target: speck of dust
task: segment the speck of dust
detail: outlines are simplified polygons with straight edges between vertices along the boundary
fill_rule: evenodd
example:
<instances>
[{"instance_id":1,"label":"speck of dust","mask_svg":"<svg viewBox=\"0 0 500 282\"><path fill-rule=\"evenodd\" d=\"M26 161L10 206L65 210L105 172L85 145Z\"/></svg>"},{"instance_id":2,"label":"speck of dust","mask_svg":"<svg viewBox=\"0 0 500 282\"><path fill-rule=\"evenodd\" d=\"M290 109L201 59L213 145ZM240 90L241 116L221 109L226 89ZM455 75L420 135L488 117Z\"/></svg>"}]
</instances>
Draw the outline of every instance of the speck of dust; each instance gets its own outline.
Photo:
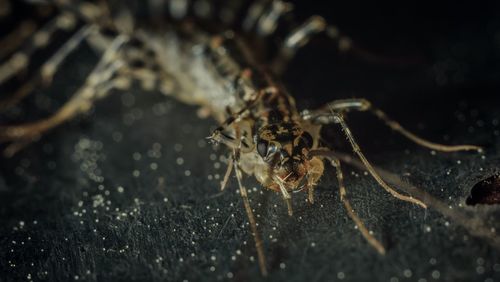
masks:
<instances>
[{"instance_id":1,"label":"speck of dust","mask_svg":"<svg viewBox=\"0 0 500 282\"><path fill-rule=\"evenodd\" d=\"M142 157L142 155L138 152L134 152L132 156L134 160L139 161Z\"/></svg>"},{"instance_id":2,"label":"speck of dust","mask_svg":"<svg viewBox=\"0 0 500 282\"><path fill-rule=\"evenodd\" d=\"M341 280L343 280L346 276L344 272L338 272L337 274L337 278Z\"/></svg>"},{"instance_id":3,"label":"speck of dust","mask_svg":"<svg viewBox=\"0 0 500 282\"><path fill-rule=\"evenodd\" d=\"M482 266L477 266L476 268L476 272L479 274L483 274L485 272L485 268Z\"/></svg>"},{"instance_id":4,"label":"speck of dust","mask_svg":"<svg viewBox=\"0 0 500 282\"><path fill-rule=\"evenodd\" d=\"M174 151L178 152L182 151L183 147L183 145L178 143L174 144Z\"/></svg>"},{"instance_id":5,"label":"speck of dust","mask_svg":"<svg viewBox=\"0 0 500 282\"><path fill-rule=\"evenodd\" d=\"M197 144L199 148L203 148L206 147L206 143L207 144L205 140L203 139L199 139L201 140L198 140Z\"/></svg>"},{"instance_id":6,"label":"speck of dust","mask_svg":"<svg viewBox=\"0 0 500 282\"><path fill-rule=\"evenodd\" d=\"M412 271L410 269L406 269L403 271L403 275L408 278L412 277Z\"/></svg>"}]
</instances>

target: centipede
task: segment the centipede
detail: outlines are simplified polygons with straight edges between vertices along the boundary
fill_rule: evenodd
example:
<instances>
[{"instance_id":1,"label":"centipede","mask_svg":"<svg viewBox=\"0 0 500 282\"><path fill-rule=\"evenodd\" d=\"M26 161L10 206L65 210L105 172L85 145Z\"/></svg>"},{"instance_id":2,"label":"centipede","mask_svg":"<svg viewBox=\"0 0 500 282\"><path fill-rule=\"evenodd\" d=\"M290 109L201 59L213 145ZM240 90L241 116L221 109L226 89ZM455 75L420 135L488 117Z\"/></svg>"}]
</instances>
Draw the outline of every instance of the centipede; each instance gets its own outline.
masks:
<instances>
[{"instance_id":1,"label":"centipede","mask_svg":"<svg viewBox=\"0 0 500 282\"><path fill-rule=\"evenodd\" d=\"M127 91L135 80L144 88L159 91L168 98L199 107L202 112L216 121L217 129L207 133L207 141L226 149L228 156L227 169L221 182L221 191L232 185L230 180L234 178L249 223L261 274L268 276L268 266L263 241L243 177L253 177L260 185L262 190L268 191L283 199L283 206L290 217L294 215L292 195L302 191L311 205L315 202L315 189L326 171L334 170L338 185L339 200L367 243L382 256L388 249L365 225L349 201L341 166L342 162L332 147L322 141L321 130L325 125L337 125L351 148L353 154L382 189L399 200L425 208L426 204L419 198L399 191L384 180L365 155L360 147L345 118L350 112L368 112L395 132L422 147L440 152L482 151L481 147L473 145L444 145L429 141L409 131L368 100L363 98L335 99L321 107L299 111L295 100L280 78L298 51L319 35L337 45L338 52L356 51L354 42L319 15L312 15L302 22L295 17L293 4L279 0L236 1L182 0L119 1L41 0L28 3L33 6L53 12L41 27L35 27L31 21L26 21L6 37L0 51L0 85L5 84L28 68L35 52L49 44L54 33L65 31L72 34L36 68L17 90L8 95L2 95L0 109L4 110L14 106L41 86L50 84L63 61L84 41L98 54L100 59L78 90L52 115L33 122L0 125L0 134L4 157L11 157L27 146L56 130L62 124L91 110L96 103L110 95L111 90ZM1 1L3 12L9 8L9 1Z\"/></svg>"}]
</instances>

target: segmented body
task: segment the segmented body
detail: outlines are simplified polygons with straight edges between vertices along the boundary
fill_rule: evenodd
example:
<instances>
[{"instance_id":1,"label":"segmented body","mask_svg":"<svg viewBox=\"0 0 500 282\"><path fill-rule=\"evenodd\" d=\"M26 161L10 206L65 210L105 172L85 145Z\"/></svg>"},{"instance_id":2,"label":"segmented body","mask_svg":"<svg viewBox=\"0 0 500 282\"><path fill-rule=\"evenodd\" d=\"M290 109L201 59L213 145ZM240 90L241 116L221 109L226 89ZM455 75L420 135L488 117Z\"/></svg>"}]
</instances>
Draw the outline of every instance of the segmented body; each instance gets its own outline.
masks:
<instances>
[{"instance_id":1,"label":"segmented body","mask_svg":"<svg viewBox=\"0 0 500 282\"><path fill-rule=\"evenodd\" d=\"M222 123L229 118L229 123L235 123L239 127L241 138L241 167L248 175L255 175L260 182L266 187L280 192L280 189L267 174L267 165L258 154L256 139L265 139L270 142L281 138L280 142L293 141L298 138L295 145L291 145L286 154L291 158L296 157L298 162L303 149L312 147L313 140L300 140L304 130L303 125L307 125L316 134L317 128L307 122L303 121L296 108L294 99L286 91L282 86L273 80L270 74L257 65L250 52L246 50L247 46L242 38L236 38L233 32L229 31L221 35L210 36L200 31L194 33L190 32L191 40L180 41L177 35L173 31L169 31L165 38L159 38L170 43L166 44L156 43L162 58L165 63L165 67L179 86L172 94L184 102L204 106ZM234 130L225 133L225 142L237 143ZM230 114L241 113L237 121ZM295 189L297 185L286 187L290 190ZM307 169L303 167L304 175ZM229 129L220 128L220 131ZM262 152L263 156L268 153ZM294 177L289 175L290 180Z\"/></svg>"},{"instance_id":2,"label":"segmented body","mask_svg":"<svg viewBox=\"0 0 500 282\"><path fill-rule=\"evenodd\" d=\"M83 21L83 27L46 64L42 65L39 79L26 83L31 90L38 81L49 81L63 58L83 40L88 40L92 47L102 52L102 58L85 83L61 109L52 116L33 123L0 127L0 138L11 143L5 152L11 155L28 143L37 139L44 133L80 113L88 111L97 100L108 95L111 88L128 89L132 80L139 80L146 89L156 89L183 102L200 106L222 124L209 138L213 141L227 145L232 154L223 186L234 169L254 238L262 274L267 275L265 256L255 220L242 179L242 172L255 177L264 187L280 193L287 205L289 214L292 214L290 191L307 191L309 203L313 203L313 191L324 171L323 160L328 160L336 168L341 200L363 235L373 247L383 254L385 249L366 228L354 212L347 199L339 161L329 148L321 147L319 134L322 125L333 123L339 124L356 154L376 181L394 197L425 207L422 201L399 193L386 184L367 160L361 151L343 118L347 111L370 111L394 130L423 146L440 151L480 150L479 147L469 145L447 146L429 142L407 131L364 99L336 100L317 110L299 113L294 100L276 78L296 51L317 33L323 32L338 43L341 50L350 47L349 40L339 36L335 28L328 26L322 18L314 16L302 24L295 23L289 15L291 5L282 1L231 1L221 3L199 0L190 5L188 0L148 1L149 19L145 25L135 13L140 13L140 2L134 11L122 3L117 5L116 11L105 5L96 5L86 2L55 1L55 6L70 15ZM19 70L25 68L30 54L20 51L15 53L12 60L0 67L0 83L12 76ZM273 45L270 36L281 43L273 50L261 46ZM25 89L10 101L17 101L30 92ZM170 18L164 22L165 10ZM39 47L35 40L31 47ZM264 60L271 55L274 59Z\"/></svg>"}]
</instances>

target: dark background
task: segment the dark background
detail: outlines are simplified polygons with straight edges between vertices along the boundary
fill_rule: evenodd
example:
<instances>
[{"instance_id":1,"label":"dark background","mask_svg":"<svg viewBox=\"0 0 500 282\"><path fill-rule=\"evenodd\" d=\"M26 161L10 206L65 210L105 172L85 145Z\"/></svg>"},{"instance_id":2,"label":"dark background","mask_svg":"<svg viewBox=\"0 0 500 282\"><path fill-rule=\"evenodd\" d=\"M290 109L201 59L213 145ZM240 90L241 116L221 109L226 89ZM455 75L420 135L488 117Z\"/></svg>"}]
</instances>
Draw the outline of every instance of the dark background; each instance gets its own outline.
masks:
<instances>
[{"instance_id":1,"label":"dark background","mask_svg":"<svg viewBox=\"0 0 500 282\"><path fill-rule=\"evenodd\" d=\"M336 98L366 97L409 129L433 141L454 144L470 143L486 146L484 157L474 153L433 154L395 134L367 113L353 114L348 121L362 148L372 162L430 193L451 209L467 217L467 223L480 223L491 228L491 234L477 237L472 226L466 226L432 209L425 210L394 199L362 172L344 165L348 195L359 215L388 249L387 255L381 257L366 243L340 203L333 169L328 168L316 192L317 203L310 207L305 201L306 195L295 194L295 214L291 219L278 195L261 189L248 177L245 182L252 191L251 202L258 215L259 229L263 231L270 272L270 281L374 280L389 281L498 281L500 277L499 246L491 239L498 238L499 205L467 205L465 201L476 182L499 173L500 97L500 26L499 7L485 3L427 2L367 3L363 2L313 3L295 3L299 17L321 13L359 47L385 59L371 60L353 53L339 54L334 44L319 39L302 50L285 74L284 82L297 100L299 108L313 108ZM0 159L0 281L40 280L53 281L83 280L164 281L260 280L252 239L234 178L224 193L219 192L219 182L226 169L219 157L226 154L225 148L213 149L204 139L216 125L212 119L198 119L196 109L156 93L135 88L126 94L118 91L98 103L93 111L61 126L10 159ZM38 90L2 119L3 123L45 116L58 107L77 89L98 58L84 45L65 64L50 87ZM322 134L339 151L350 152L338 128L328 126ZM132 101L131 107L123 106L123 101Z\"/></svg>"}]
</instances>

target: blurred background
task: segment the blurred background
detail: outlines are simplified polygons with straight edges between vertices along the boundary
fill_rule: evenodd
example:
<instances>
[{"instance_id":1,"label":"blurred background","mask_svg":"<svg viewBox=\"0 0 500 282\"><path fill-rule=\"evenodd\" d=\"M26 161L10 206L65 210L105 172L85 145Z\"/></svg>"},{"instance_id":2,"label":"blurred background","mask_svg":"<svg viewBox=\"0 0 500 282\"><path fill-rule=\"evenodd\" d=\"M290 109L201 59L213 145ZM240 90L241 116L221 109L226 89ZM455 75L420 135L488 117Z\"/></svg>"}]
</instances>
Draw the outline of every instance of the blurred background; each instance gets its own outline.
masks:
<instances>
[{"instance_id":1,"label":"blurred background","mask_svg":"<svg viewBox=\"0 0 500 282\"><path fill-rule=\"evenodd\" d=\"M347 215L340 201L333 169L328 168L316 192L317 202L311 206L305 202L306 195L294 194L295 215L290 219L279 195L263 190L250 177L245 179L264 239L272 281L446 281L500 281L498 230L500 103L500 22L498 3L442 1L395 2L333 1L314 2L294 1L296 18L302 20L313 14L322 15L353 41L359 52L340 53L336 43L320 37L301 50L284 74L283 81L301 109L314 108L334 99L357 97L368 99L410 130L433 141L449 144L474 144L486 147L484 155L473 153L433 153L410 142L392 132L369 114L352 113L347 120L366 155L373 163L434 196L443 209L423 209L396 200L386 193L363 171L344 165L348 195L354 207L366 224L389 250L386 256L380 256L368 245ZM218 281L222 280L261 281L252 238L235 180L231 178L227 191L220 193L219 183L224 174L227 151L207 144L205 138L217 125L214 120L197 118L197 107L184 105L157 92L149 92L135 86L131 91L115 91L107 98L97 103L92 111L60 126L11 158L0 158L0 281L40 280L51 281ZM68 58L49 86L36 88L19 104L4 110L0 120L3 125L46 117L60 107L83 82L99 57L84 43ZM29 69L1 86L0 98L4 99L37 71L36 67L72 33L58 35L45 51L37 52ZM34 4L10 1L12 10L0 19L2 39L23 20L31 18L39 24L52 16L35 18ZM323 136L336 150L349 153L350 149L337 127L323 129ZM0 43L3 62L13 52ZM469 200L474 186L478 192Z\"/></svg>"}]
</instances>

